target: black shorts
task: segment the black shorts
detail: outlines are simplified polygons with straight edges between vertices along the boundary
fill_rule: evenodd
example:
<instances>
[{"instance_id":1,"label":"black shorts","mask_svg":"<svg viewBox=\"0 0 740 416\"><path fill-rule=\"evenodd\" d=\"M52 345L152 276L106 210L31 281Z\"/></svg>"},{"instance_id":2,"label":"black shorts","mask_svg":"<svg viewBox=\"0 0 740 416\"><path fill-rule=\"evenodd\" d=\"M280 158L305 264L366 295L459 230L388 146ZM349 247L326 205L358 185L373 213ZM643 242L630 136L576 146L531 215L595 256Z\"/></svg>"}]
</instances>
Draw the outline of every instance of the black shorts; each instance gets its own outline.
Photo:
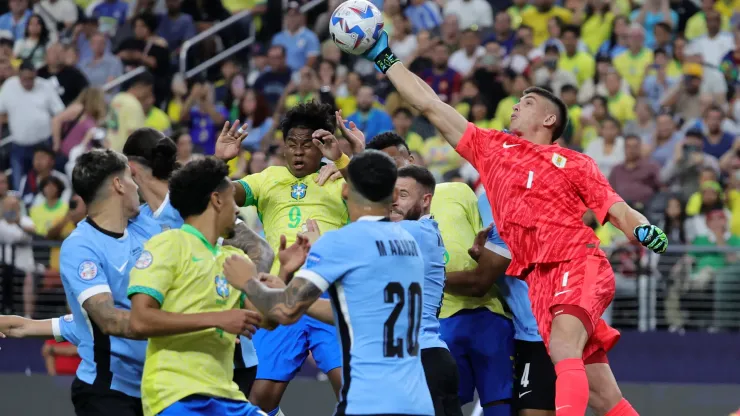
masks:
<instances>
[{"instance_id":1,"label":"black shorts","mask_svg":"<svg viewBox=\"0 0 740 416\"><path fill-rule=\"evenodd\" d=\"M101 415L112 416L143 416L143 410L142 403L140 398L133 397L117 391L95 387L80 380L76 377L72 384L71 391L72 402L77 416L97 416Z\"/></svg>"},{"instance_id":2,"label":"black shorts","mask_svg":"<svg viewBox=\"0 0 740 416\"><path fill-rule=\"evenodd\" d=\"M421 350L421 358L427 382L433 402L435 412L435 416L462 416L461 406L458 393L459 383L459 376L456 363L450 352L444 348L430 348Z\"/></svg>"},{"instance_id":3,"label":"black shorts","mask_svg":"<svg viewBox=\"0 0 740 416\"><path fill-rule=\"evenodd\" d=\"M248 398L252 387L256 377L257 370L257 366L246 368L235 368L234 371L233 380L238 386L240 391Z\"/></svg>"},{"instance_id":4,"label":"black shorts","mask_svg":"<svg viewBox=\"0 0 740 416\"><path fill-rule=\"evenodd\" d=\"M555 410L555 388L556 374L551 360L543 342L532 342L515 340L515 376L513 402L515 410L529 409L536 410Z\"/></svg>"}]
</instances>

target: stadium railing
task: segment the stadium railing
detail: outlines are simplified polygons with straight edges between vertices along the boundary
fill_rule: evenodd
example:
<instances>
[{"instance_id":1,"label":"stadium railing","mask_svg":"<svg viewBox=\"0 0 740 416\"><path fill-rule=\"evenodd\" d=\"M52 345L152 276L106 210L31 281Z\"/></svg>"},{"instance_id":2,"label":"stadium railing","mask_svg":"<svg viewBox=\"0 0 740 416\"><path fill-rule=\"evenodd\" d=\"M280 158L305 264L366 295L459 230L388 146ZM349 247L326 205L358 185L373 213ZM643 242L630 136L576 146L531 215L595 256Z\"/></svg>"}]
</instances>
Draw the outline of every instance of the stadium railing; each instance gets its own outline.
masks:
<instances>
[{"instance_id":1,"label":"stadium railing","mask_svg":"<svg viewBox=\"0 0 740 416\"><path fill-rule=\"evenodd\" d=\"M686 330L735 331L740 330L740 247L724 247L671 246L667 253L659 256L645 251L641 246L624 245L604 248L615 271L616 296L604 318L617 328L644 331L667 330L681 331ZM51 271L50 264L52 250L62 244L57 241L34 240L30 243L34 257L34 285L36 296L35 316L40 318L57 316L66 312L65 297L58 272ZM22 314L24 274L9 266L15 264L18 250L29 245L8 245L0 242L0 290L3 312Z\"/></svg>"}]
</instances>

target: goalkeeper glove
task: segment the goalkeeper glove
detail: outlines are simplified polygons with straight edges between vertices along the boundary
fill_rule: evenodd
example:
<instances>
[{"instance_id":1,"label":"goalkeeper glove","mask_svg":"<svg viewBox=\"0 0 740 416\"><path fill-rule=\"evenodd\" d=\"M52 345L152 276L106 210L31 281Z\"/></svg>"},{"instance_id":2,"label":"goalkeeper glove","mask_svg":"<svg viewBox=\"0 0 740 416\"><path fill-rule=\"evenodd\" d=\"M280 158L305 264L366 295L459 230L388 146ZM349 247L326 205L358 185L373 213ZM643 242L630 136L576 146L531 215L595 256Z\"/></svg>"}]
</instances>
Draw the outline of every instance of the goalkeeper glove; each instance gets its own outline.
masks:
<instances>
[{"instance_id":1,"label":"goalkeeper glove","mask_svg":"<svg viewBox=\"0 0 740 416\"><path fill-rule=\"evenodd\" d=\"M636 227L633 232L634 236L641 244L654 252L659 254L665 252L668 244L667 237L663 230L654 225L645 224Z\"/></svg>"},{"instance_id":2,"label":"goalkeeper glove","mask_svg":"<svg viewBox=\"0 0 740 416\"><path fill-rule=\"evenodd\" d=\"M387 33L384 29L380 36L371 49L362 54L363 57L375 63L376 69L385 74L392 65L400 61L393 53L388 45L388 37Z\"/></svg>"}]
</instances>

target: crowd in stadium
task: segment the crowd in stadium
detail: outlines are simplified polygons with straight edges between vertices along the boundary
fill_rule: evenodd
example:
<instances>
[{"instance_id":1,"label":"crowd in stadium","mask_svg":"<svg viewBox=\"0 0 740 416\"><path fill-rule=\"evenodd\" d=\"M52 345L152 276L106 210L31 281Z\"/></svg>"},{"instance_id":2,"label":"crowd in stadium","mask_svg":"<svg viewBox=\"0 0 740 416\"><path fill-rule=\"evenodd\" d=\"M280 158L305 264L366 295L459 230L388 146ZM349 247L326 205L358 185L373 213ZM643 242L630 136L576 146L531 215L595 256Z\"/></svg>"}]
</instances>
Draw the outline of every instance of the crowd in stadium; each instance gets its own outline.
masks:
<instances>
[{"instance_id":1,"label":"crowd in stadium","mask_svg":"<svg viewBox=\"0 0 740 416\"><path fill-rule=\"evenodd\" d=\"M328 37L328 14L342 1L332 0L304 12L304 2L269 2L257 0L40 0L7 0L0 22L0 110L4 139L2 150L0 241L4 244L3 292L22 286L16 305L3 302L4 309L37 318L37 293L59 290L59 252L53 243L46 263L26 243L32 240L62 241L85 215L85 205L71 190L70 175L78 157L94 147L121 150L131 131L147 126L169 135L177 144L177 160L183 164L213 152L224 122L238 119L247 123L249 134L236 158L229 162L230 176L236 179L285 163L280 120L291 107L314 100L332 105L363 132L366 140L391 129L403 137L416 162L428 168L438 182L465 182L478 193L482 191L477 172L406 103L371 62L342 54ZM567 105L571 122L558 142L592 157L617 193L664 228L672 244L714 247L740 247L740 127L740 102L736 94L740 79L740 2L733 0L643 0L566 0L563 4L550 0L408 0L375 0L383 13L392 51L446 102L479 127L507 130L513 106L530 85L553 90ZM665 324L675 330L702 319L701 326L719 330L711 305L688 311L681 300L700 298L721 303L727 292L719 289L733 284L734 254L699 252L691 255L665 254L656 262L665 286ZM187 80L179 71L181 46L188 39L241 10L252 10L253 19L245 19L192 48L187 57L188 69L256 31L258 43ZM617 285L634 292L635 258L623 254L616 259ZM623 236L610 225L602 226L589 214L583 220L592 225L604 246L627 244ZM141 66L147 71L124 83L106 88L106 84ZM260 231L261 224L254 208L241 211L248 224Z\"/></svg>"}]
</instances>

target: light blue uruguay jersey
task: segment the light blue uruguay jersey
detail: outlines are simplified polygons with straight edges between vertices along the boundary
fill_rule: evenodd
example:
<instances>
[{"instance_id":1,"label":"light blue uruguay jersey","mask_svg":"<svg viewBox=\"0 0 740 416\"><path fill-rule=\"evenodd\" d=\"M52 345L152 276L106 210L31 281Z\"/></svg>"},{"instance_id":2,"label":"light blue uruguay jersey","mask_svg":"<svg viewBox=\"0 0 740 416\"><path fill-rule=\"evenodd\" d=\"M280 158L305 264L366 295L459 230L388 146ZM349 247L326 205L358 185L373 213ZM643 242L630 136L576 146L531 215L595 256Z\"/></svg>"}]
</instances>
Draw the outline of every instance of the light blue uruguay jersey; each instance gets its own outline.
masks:
<instances>
[{"instance_id":1,"label":"light blue uruguay jersey","mask_svg":"<svg viewBox=\"0 0 740 416\"><path fill-rule=\"evenodd\" d=\"M420 349L425 349L438 347L447 349L447 345L441 338L439 331L440 324L438 318L441 307L445 282L445 265L444 261L445 247L436 221L429 216L426 216L417 221L401 221L399 224L414 237L420 249L424 262L423 304L421 332L419 338Z\"/></svg>"},{"instance_id":2,"label":"light blue uruguay jersey","mask_svg":"<svg viewBox=\"0 0 740 416\"><path fill-rule=\"evenodd\" d=\"M151 207L145 203L140 208L140 214L155 219L161 226L163 231L171 229L178 229L185 223L179 212L171 205L168 193L162 203L156 211L152 211Z\"/></svg>"},{"instance_id":3,"label":"light blue uruguay jersey","mask_svg":"<svg viewBox=\"0 0 740 416\"><path fill-rule=\"evenodd\" d=\"M401 414L406 415L435 415L420 356L419 337L423 304L424 264L419 247L414 238L403 226L380 217L362 217L357 221L337 230L326 232L311 248L306 263L296 276L308 280L324 291L328 289L332 303L343 356L343 386L335 415Z\"/></svg>"},{"instance_id":4,"label":"light blue uruguay jersey","mask_svg":"<svg viewBox=\"0 0 740 416\"><path fill-rule=\"evenodd\" d=\"M74 316L72 314L68 314L61 317L52 319L52 330L55 340L60 342L67 341L78 347L81 341L76 332L76 324L74 320Z\"/></svg>"},{"instance_id":5,"label":"light blue uruguay jersey","mask_svg":"<svg viewBox=\"0 0 740 416\"><path fill-rule=\"evenodd\" d=\"M116 390L133 397L140 397L140 385L147 341L138 341L105 335L89 317L82 306L87 299L102 293L111 293L116 308L130 310L130 302L127 296L129 275L143 249L143 245L147 240L162 231L160 225L148 216L139 215L128 223L123 235L119 237L101 229L88 218L79 223L76 228L62 244L60 258L61 276L67 299L74 317L74 333L79 339L78 352L82 360L77 372L77 377L84 382L100 388Z\"/></svg>"},{"instance_id":6,"label":"light blue uruguay jersey","mask_svg":"<svg viewBox=\"0 0 740 416\"><path fill-rule=\"evenodd\" d=\"M528 294L528 284L522 280L506 275L497 280L498 286L514 317L515 339L525 341L538 342L543 340L539 334L537 324L532 312L531 305ZM507 258L511 259L511 254L508 247L501 238L494 223L491 207L485 193L482 193L478 201L479 211L484 225L493 225L486 242L485 248Z\"/></svg>"}]
</instances>

